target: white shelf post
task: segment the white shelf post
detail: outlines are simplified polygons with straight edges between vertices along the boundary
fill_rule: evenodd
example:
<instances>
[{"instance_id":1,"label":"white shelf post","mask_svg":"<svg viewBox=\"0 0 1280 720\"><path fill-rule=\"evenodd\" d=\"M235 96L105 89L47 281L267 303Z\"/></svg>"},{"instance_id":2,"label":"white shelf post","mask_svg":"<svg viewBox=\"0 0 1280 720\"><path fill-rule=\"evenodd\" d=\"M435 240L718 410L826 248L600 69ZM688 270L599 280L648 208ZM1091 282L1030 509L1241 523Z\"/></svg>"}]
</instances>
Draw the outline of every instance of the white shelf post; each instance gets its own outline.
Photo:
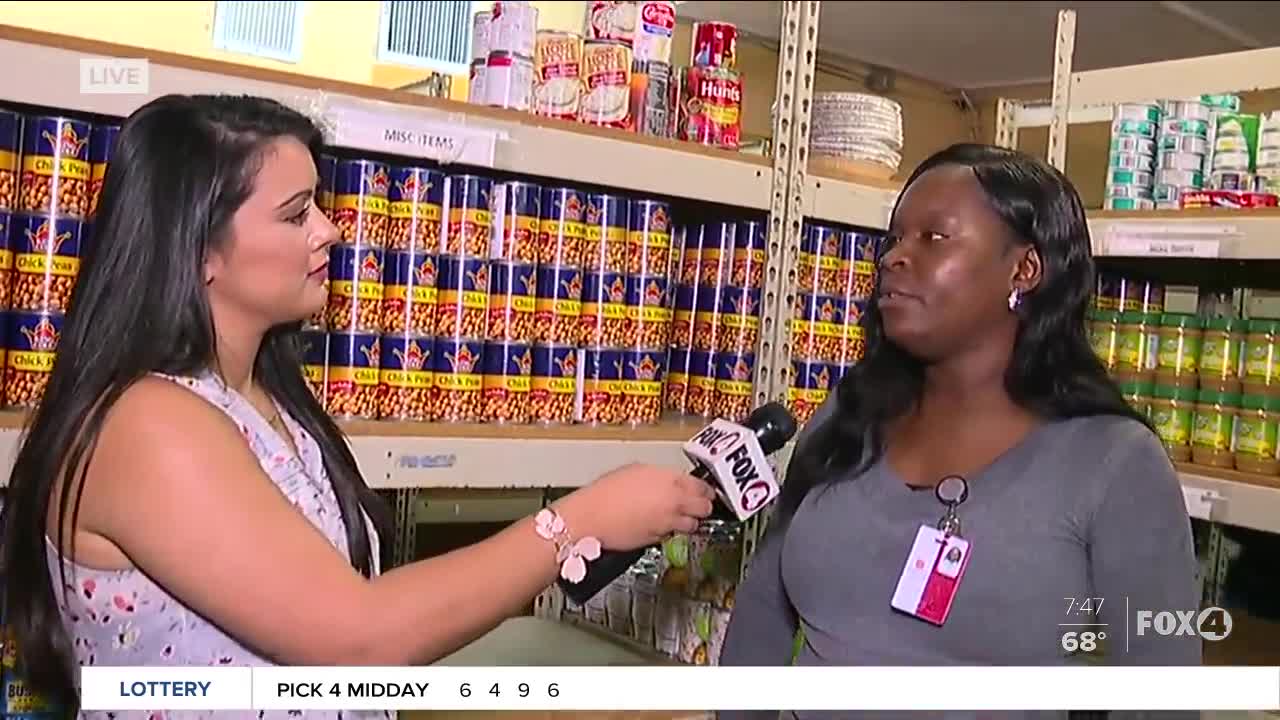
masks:
<instances>
[{"instance_id":1,"label":"white shelf post","mask_svg":"<svg viewBox=\"0 0 1280 720\"><path fill-rule=\"evenodd\" d=\"M1076 16L1074 10L1059 10L1055 46L1052 100L1053 113L1049 129L1048 148L1048 162L1056 168L1065 172L1067 139L1069 124L1069 112L1071 105L1072 64L1074 51L1076 27Z\"/></svg>"}]
</instances>

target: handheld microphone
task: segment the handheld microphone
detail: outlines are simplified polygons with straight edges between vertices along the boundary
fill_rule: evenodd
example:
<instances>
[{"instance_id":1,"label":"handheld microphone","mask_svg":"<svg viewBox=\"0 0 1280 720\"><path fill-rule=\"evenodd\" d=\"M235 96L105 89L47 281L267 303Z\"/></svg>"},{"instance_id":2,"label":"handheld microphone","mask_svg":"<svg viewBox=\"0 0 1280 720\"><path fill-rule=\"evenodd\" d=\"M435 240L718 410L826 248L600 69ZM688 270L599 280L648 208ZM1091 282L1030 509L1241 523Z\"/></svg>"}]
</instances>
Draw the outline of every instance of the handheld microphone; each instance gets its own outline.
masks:
<instances>
[{"instance_id":1,"label":"handheld microphone","mask_svg":"<svg viewBox=\"0 0 1280 720\"><path fill-rule=\"evenodd\" d=\"M684 445L684 452L695 465L690 474L712 484L717 494L712 517L741 521L748 519L778 497L780 489L766 458L784 446L797 432L797 423L783 404L774 402L758 407L741 425L718 419L702 429ZM648 551L647 547L628 551L603 551L600 557L588 565L586 576L576 584L559 577L556 582L567 597L581 606L626 571Z\"/></svg>"}]
</instances>

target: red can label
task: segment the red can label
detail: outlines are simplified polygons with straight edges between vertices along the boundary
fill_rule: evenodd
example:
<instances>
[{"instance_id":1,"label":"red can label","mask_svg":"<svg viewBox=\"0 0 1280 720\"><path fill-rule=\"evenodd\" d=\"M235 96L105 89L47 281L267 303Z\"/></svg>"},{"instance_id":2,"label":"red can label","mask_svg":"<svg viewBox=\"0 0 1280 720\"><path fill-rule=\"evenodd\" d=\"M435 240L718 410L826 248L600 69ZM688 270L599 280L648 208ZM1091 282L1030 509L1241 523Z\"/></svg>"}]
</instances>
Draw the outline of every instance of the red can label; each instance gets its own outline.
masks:
<instances>
[{"instance_id":1,"label":"red can label","mask_svg":"<svg viewBox=\"0 0 1280 720\"><path fill-rule=\"evenodd\" d=\"M704 67L732 69L736 67L736 51L737 29L733 24L720 22L703 22L695 24L691 63L694 67Z\"/></svg>"},{"instance_id":2,"label":"red can label","mask_svg":"<svg viewBox=\"0 0 1280 720\"><path fill-rule=\"evenodd\" d=\"M739 74L731 70L712 68L690 67L685 70L681 111L683 116L681 140L735 150L739 148L741 135L742 83Z\"/></svg>"}]
</instances>

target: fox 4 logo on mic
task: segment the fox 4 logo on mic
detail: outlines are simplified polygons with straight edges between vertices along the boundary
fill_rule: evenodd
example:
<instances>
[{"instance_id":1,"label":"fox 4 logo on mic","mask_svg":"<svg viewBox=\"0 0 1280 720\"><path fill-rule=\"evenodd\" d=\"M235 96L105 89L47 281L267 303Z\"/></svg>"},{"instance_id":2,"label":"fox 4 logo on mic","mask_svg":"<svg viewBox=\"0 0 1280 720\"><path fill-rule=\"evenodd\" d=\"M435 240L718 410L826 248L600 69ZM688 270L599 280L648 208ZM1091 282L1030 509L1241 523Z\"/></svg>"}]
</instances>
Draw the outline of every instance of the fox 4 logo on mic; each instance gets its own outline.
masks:
<instances>
[{"instance_id":1,"label":"fox 4 logo on mic","mask_svg":"<svg viewBox=\"0 0 1280 720\"><path fill-rule=\"evenodd\" d=\"M1198 610L1159 611L1141 610L1137 611L1135 632L1138 637L1152 633L1163 636L1197 636L1205 640L1217 642L1224 639L1231 633L1233 622L1230 613L1223 608L1214 606Z\"/></svg>"},{"instance_id":2,"label":"fox 4 logo on mic","mask_svg":"<svg viewBox=\"0 0 1280 720\"><path fill-rule=\"evenodd\" d=\"M684 445L684 452L690 460L705 467L716 480L719 493L739 521L745 521L765 507L777 497L780 491L772 470L753 430L718 418L704 428Z\"/></svg>"}]
</instances>

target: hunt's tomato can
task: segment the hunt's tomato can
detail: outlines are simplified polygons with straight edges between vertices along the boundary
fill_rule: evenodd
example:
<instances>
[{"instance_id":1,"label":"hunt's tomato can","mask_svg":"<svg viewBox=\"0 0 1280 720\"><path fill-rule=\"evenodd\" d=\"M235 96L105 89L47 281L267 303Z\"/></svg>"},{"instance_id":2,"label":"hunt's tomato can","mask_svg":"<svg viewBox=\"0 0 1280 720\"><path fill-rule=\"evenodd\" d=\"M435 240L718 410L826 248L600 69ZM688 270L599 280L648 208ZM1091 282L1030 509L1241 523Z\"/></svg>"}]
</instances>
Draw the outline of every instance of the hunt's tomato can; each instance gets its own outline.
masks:
<instances>
[{"instance_id":1,"label":"hunt's tomato can","mask_svg":"<svg viewBox=\"0 0 1280 720\"><path fill-rule=\"evenodd\" d=\"M735 150L739 149L741 137L742 93L742 79L739 73L732 69L717 67L687 67L682 71L679 139L705 145Z\"/></svg>"}]
</instances>

